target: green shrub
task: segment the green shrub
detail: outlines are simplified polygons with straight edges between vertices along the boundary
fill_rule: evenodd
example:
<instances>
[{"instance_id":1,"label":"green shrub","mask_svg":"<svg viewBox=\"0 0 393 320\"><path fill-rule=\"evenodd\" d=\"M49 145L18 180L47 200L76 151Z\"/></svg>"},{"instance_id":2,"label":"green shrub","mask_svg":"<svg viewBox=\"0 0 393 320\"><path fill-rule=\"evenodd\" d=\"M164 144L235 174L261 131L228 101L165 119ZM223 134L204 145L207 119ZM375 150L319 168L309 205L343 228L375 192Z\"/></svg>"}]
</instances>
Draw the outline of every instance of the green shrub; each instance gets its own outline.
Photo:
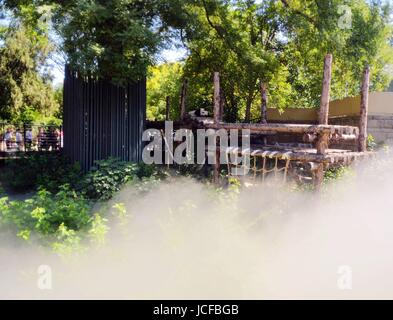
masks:
<instances>
[{"instance_id":1,"label":"green shrub","mask_svg":"<svg viewBox=\"0 0 393 320\"><path fill-rule=\"evenodd\" d=\"M74 185L81 175L80 167L77 165L72 165L65 156L60 153L49 153L43 154L39 153L24 154L20 158L7 160L3 171L0 178L2 181L5 187L17 192L22 192L32 190L32 189L43 188L53 193L59 192L59 187L65 184Z\"/></svg>"},{"instance_id":2,"label":"green shrub","mask_svg":"<svg viewBox=\"0 0 393 320\"><path fill-rule=\"evenodd\" d=\"M331 182L339 180L341 180L346 177L353 173L349 167L342 166L338 166L336 167L332 167L327 170L324 175L324 181L327 182Z\"/></svg>"},{"instance_id":3,"label":"green shrub","mask_svg":"<svg viewBox=\"0 0 393 320\"><path fill-rule=\"evenodd\" d=\"M138 164L127 162L125 162L115 158L110 158L106 160L97 161L94 166L82 179L77 188L78 191L83 193L84 196L92 200L103 200L103 201L111 199L121 188L125 184L132 181L138 181L141 179L150 178L159 180L163 175L161 171L156 166L143 164L144 163Z\"/></svg>"},{"instance_id":4,"label":"green shrub","mask_svg":"<svg viewBox=\"0 0 393 320\"><path fill-rule=\"evenodd\" d=\"M165 167L159 166L152 164L138 163L137 165L136 174L138 178L142 180L146 178L148 178L148 180L155 180L159 181L164 179L168 177L170 175L167 171Z\"/></svg>"},{"instance_id":5,"label":"green shrub","mask_svg":"<svg viewBox=\"0 0 393 320\"><path fill-rule=\"evenodd\" d=\"M84 195L90 199L97 200L108 200L126 183L134 179L137 175L138 168L136 164L121 161L117 159L112 158L105 160L97 161L95 166L83 178L78 188Z\"/></svg>"},{"instance_id":6,"label":"green shrub","mask_svg":"<svg viewBox=\"0 0 393 320\"><path fill-rule=\"evenodd\" d=\"M93 243L102 244L105 240L105 236L109 229L106 225L107 220L97 213L91 214L92 207L89 201L79 195L67 185L63 185L57 194L52 194L45 190L38 191L32 198L22 201L11 201L6 197L0 199L0 231L11 231L21 239L29 242L36 241L50 247L56 252L63 255L79 252L85 249L82 242L84 240L88 240Z\"/></svg>"},{"instance_id":7,"label":"green shrub","mask_svg":"<svg viewBox=\"0 0 393 320\"><path fill-rule=\"evenodd\" d=\"M376 142L374 137L370 134L368 134L367 139L367 149L371 151L373 151L377 149L378 145Z\"/></svg>"},{"instance_id":8,"label":"green shrub","mask_svg":"<svg viewBox=\"0 0 393 320\"><path fill-rule=\"evenodd\" d=\"M23 201L11 201L6 197L0 199L0 226L9 230L14 230L18 236L28 241L32 232L40 238L54 239L59 236L59 231L69 230L78 231L82 230L90 226L92 221L90 214L91 207L88 201L79 196L66 185L61 187L60 191L54 195L45 190L41 190L31 198Z\"/></svg>"}]
</instances>

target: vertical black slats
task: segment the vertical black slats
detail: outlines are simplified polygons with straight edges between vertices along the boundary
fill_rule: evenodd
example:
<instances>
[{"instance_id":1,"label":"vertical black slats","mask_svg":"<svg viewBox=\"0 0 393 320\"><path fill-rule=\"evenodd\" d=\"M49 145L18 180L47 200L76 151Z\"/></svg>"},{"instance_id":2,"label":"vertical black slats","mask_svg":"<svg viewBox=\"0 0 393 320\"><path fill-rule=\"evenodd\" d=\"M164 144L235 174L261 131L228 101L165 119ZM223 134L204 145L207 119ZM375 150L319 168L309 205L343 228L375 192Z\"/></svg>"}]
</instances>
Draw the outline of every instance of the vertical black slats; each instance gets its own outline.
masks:
<instances>
[{"instance_id":1,"label":"vertical black slats","mask_svg":"<svg viewBox=\"0 0 393 320\"><path fill-rule=\"evenodd\" d=\"M137 149L139 154L137 161L137 162L141 162L142 160L142 151L144 144L142 140L143 130L144 132L145 127L147 103L147 92L146 85L147 87L146 78L145 78L141 80L140 84L141 100L138 105L139 119L139 127L138 134L139 136L137 141L138 145Z\"/></svg>"},{"instance_id":2,"label":"vertical black slats","mask_svg":"<svg viewBox=\"0 0 393 320\"><path fill-rule=\"evenodd\" d=\"M138 95L138 89L134 82L133 83L129 85L129 104L128 106L130 115L129 119L130 127L130 131L133 138L131 143L130 146L131 151L130 154L130 160L134 162L136 154L135 151L135 141L137 137L136 136L136 119L137 121L135 110L135 104L137 103Z\"/></svg>"},{"instance_id":3,"label":"vertical black slats","mask_svg":"<svg viewBox=\"0 0 393 320\"><path fill-rule=\"evenodd\" d=\"M119 102L118 100L119 88L117 88L119 87L113 88L113 93L114 95L112 99L113 99L114 103L112 106L111 113L112 113L111 118L111 129L112 133L111 146L111 154L113 157L117 157L117 155L116 142L118 138L117 127L117 119L118 113L117 111Z\"/></svg>"},{"instance_id":4,"label":"vertical black slats","mask_svg":"<svg viewBox=\"0 0 393 320\"><path fill-rule=\"evenodd\" d=\"M126 108L126 104L127 98L126 94L123 94L122 97L121 117L120 127L121 129L121 139L120 143L121 151L121 160L125 160L124 150L125 148L125 119L127 111Z\"/></svg>"},{"instance_id":5,"label":"vertical black slats","mask_svg":"<svg viewBox=\"0 0 393 320\"><path fill-rule=\"evenodd\" d=\"M106 86L104 94L104 100L105 102L103 110L103 117L104 121L103 122L104 128L103 132L104 144L104 158L108 158L110 156L108 142L108 136L109 138L108 129L108 124L110 120L109 118L108 111L109 107L110 109L110 87Z\"/></svg>"},{"instance_id":6,"label":"vertical black slats","mask_svg":"<svg viewBox=\"0 0 393 320\"><path fill-rule=\"evenodd\" d=\"M94 79L92 80L87 82L87 88L88 86L87 95L88 95L87 100L89 113L88 116L87 130L88 144L86 147L87 149L87 162L90 166L93 161L93 149L92 128L92 116L93 112L92 110L93 100L89 97L91 97L93 91Z\"/></svg>"},{"instance_id":7,"label":"vertical black slats","mask_svg":"<svg viewBox=\"0 0 393 320\"><path fill-rule=\"evenodd\" d=\"M64 93L68 91L67 87L68 83L68 66L65 66L64 80L63 87L63 106L67 105L68 103L68 96ZM69 117L68 110L68 108L63 108L63 130L69 131L67 127L68 123L67 121ZM67 148L69 144L64 144L64 145L63 149L66 154L69 153L69 150L65 149ZM64 139L63 137L63 141L64 143Z\"/></svg>"},{"instance_id":8,"label":"vertical black slats","mask_svg":"<svg viewBox=\"0 0 393 320\"><path fill-rule=\"evenodd\" d=\"M111 95L110 99L111 103L110 107L108 111L109 115L109 120L108 122L110 126L109 130L110 134L109 145L110 143L110 154L113 158L115 155L115 147L114 140L116 135L114 129L115 129L114 120L115 114L115 110L117 103L116 96L117 88L116 86L112 86L110 91Z\"/></svg>"},{"instance_id":9,"label":"vertical black slats","mask_svg":"<svg viewBox=\"0 0 393 320\"><path fill-rule=\"evenodd\" d=\"M129 134L127 138L129 138L126 142L127 154L126 156L128 161L131 161L132 157L132 143L134 135L133 130L134 129L131 121L130 121L132 117L132 102L133 96L131 91L130 84L128 84L126 88L127 92L126 110L127 114L126 121L127 131L128 129Z\"/></svg>"},{"instance_id":10,"label":"vertical black slats","mask_svg":"<svg viewBox=\"0 0 393 320\"><path fill-rule=\"evenodd\" d=\"M92 123L93 129L93 162L97 160L98 160L97 146L98 146L97 132L99 131L97 130L98 124L98 115L97 117L98 111L97 113L99 102L98 95L99 81L95 81L93 89L93 94L91 98L93 99L93 119Z\"/></svg>"},{"instance_id":11,"label":"vertical black slats","mask_svg":"<svg viewBox=\"0 0 393 320\"><path fill-rule=\"evenodd\" d=\"M142 136L146 110L146 85L145 80L122 87L114 85L109 82L90 77L84 78L66 66L64 84L64 149L64 153L68 155L72 161L79 162L84 171L89 170L96 160L106 159L110 156L129 161L141 161Z\"/></svg>"}]
</instances>

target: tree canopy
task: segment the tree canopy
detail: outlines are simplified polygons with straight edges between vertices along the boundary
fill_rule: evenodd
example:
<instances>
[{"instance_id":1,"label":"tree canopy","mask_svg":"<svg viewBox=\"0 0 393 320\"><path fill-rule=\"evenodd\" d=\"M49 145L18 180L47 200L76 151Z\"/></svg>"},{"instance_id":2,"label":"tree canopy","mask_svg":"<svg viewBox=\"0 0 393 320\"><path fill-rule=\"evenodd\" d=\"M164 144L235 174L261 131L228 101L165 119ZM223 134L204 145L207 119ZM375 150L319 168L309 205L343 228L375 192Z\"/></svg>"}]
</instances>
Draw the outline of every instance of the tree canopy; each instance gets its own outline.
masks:
<instances>
[{"instance_id":1,"label":"tree canopy","mask_svg":"<svg viewBox=\"0 0 393 320\"><path fill-rule=\"evenodd\" d=\"M222 76L223 87L227 108L238 117L248 120L259 116L256 106L259 105L258 93L260 80L269 86L270 106L281 108L291 105L300 107L317 107L319 102L324 55L331 52L334 57L334 63L332 87L332 100L358 94L362 71L367 63L373 69L372 90L382 90L387 87L390 77L385 68L392 60L393 53L390 42L392 35L392 27L389 23L390 10L388 6L378 2L332 0L282 1L268 0L260 3L250 0L224 1L203 0L196 5L190 5L194 16L192 20L198 27L185 36L185 44L191 52L185 63L185 76L192 78L190 87L203 86L207 95L211 90L211 76L214 71L219 71Z\"/></svg>"},{"instance_id":2,"label":"tree canopy","mask_svg":"<svg viewBox=\"0 0 393 320\"><path fill-rule=\"evenodd\" d=\"M50 75L45 68L46 64L46 59L52 49L47 37L33 32L29 27L18 21L14 21L11 25L3 28L0 34L0 113L0 119L5 119L14 121L31 120L38 114L45 116L51 116L59 109L59 105L50 82Z\"/></svg>"},{"instance_id":3,"label":"tree canopy","mask_svg":"<svg viewBox=\"0 0 393 320\"><path fill-rule=\"evenodd\" d=\"M189 79L189 93L187 107L193 109L200 107L210 108L212 104L212 76L214 71L220 71L227 120L254 119L259 116L258 108L259 102L258 90L261 82L268 86L269 105L279 108L290 106L307 107L317 107L319 103L324 55L332 52L334 59L332 90L332 99L358 94L362 71L367 63L372 67L372 90L382 90L387 87L391 77L385 67L392 63L392 38L391 9L385 2L377 0L185 0L61 0L5 0L3 4L40 37L42 17L49 12L53 27L60 37L62 49L72 67L81 74L108 79L119 84L137 80L145 76L149 66L154 65L158 53L175 39L180 41L189 53L183 64L150 69L154 80L148 83L155 88L149 98L156 110L151 112L159 118L163 116L163 102L168 94L174 102L177 98L175 92L181 82L180 76ZM157 75L164 76L162 83L158 80ZM158 97L156 92L162 92L162 97Z\"/></svg>"}]
</instances>

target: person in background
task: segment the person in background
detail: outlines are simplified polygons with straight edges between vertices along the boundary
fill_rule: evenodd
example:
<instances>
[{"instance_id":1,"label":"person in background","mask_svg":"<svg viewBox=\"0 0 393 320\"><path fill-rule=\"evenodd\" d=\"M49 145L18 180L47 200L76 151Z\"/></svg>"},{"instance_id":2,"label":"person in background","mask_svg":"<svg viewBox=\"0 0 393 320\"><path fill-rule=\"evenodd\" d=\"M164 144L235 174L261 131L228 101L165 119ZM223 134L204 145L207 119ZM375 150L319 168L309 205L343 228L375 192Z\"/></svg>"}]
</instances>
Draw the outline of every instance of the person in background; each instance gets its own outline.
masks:
<instances>
[{"instance_id":1,"label":"person in background","mask_svg":"<svg viewBox=\"0 0 393 320\"><path fill-rule=\"evenodd\" d=\"M40 128L37 136L38 140L38 149L39 151L46 150L47 146L46 145L46 134L44 128Z\"/></svg>"},{"instance_id":2,"label":"person in background","mask_svg":"<svg viewBox=\"0 0 393 320\"><path fill-rule=\"evenodd\" d=\"M47 142L48 151L50 147L51 151L57 150L57 137L55 129L53 127L49 127L46 134Z\"/></svg>"},{"instance_id":3,"label":"person in background","mask_svg":"<svg viewBox=\"0 0 393 320\"><path fill-rule=\"evenodd\" d=\"M58 151L61 146L61 133L59 129L57 128L55 129L56 145L56 151L57 149Z\"/></svg>"},{"instance_id":4,"label":"person in background","mask_svg":"<svg viewBox=\"0 0 393 320\"><path fill-rule=\"evenodd\" d=\"M16 132L15 136L15 140L18 151L21 151L23 143L23 137L21 131L20 133L20 129L17 129Z\"/></svg>"},{"instance_id":5,"label":"person in background","mask_svg":"<svg viewBox=\"0 0 393 320\"><path fill-rule=\"evenodd\" d=\"M26 130L25 137L26 148L27 150L31 150L33 141L33 136L31 128L27 128Z\"/></svg>"},{"instance_id":6,"label":"person in background","mask_svg":"<svg viewBox=\"0 0 393 320\"><path fill-rule=\"evenodd\" d=\"M5 134L4 138L6 145L7 150L11 149L12 148L12 144L13 134L11 128L7 128L7 130Z\"/></svg>"}]
</instances>

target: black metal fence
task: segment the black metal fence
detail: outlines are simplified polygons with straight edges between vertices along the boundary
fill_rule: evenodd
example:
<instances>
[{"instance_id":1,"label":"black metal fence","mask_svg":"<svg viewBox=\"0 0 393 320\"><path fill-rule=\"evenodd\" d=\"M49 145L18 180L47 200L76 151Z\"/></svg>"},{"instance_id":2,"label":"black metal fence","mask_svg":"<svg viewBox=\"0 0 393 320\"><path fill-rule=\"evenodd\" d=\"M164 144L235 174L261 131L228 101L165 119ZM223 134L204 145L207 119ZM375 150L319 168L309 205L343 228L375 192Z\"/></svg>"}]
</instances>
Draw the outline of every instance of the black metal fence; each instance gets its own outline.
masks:
<instances>
[{"instance_id":1,"label":"black metal fence","mask_svg":"<svg viewBox=\"0 0 393 320\"><path fill-rule=\"evenodd\" d=\"M61 126L52 126L26 123L17 125L3 122L0 122L0 151L3 155L5 154L17 152L42 151L57 151L63 148L63 131Z\"/></svg>"},{"instance_id":2,"label":"black metal fence","mask_svg":"<svg viewBox=\"0 0 393 320\"><path fill-rule=\"evenodd\" d=\"M63 121L64 131L64 152L72 161L79 162L83 170L88 170L96 161L110 157L115 157L125 161L140 162L142 154L142 139L146 110L146 84L145 80L122 87L113 84L107 81L91 78L87 79L80 76L66 67L64 86L64 117Z\"/></svg>"}]
</instances>

